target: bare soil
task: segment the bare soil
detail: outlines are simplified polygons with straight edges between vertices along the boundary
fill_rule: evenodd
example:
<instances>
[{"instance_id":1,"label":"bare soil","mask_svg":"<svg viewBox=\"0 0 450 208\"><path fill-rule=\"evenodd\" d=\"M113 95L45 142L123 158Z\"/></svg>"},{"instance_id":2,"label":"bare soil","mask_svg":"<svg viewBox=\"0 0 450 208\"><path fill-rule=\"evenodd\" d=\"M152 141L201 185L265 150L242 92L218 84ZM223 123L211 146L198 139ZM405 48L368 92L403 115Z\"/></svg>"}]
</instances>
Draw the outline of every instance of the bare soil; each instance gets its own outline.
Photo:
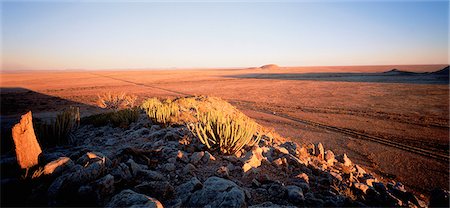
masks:
<instances>
[{"instance_id":1,"label":"bare soil","mask_svg":"<svg viewBox=\"0 0 450 208\"><path fill-rule=\"evenodd\" d=\"M352 136L280 117L281 114L342 129L348 129L367 135L391 140L399 143L449 155L449 84L421 84L414 81L408 82L380 82L363 80L340 80L292 79L288 75L317 72L368 72L372 73L387 71L393 68L419 72L440 70L446 66L429 64L428 66L374 66L334 67L297 67L269 69L254 68L250 69L163 70L119 71L92 71L2 72L1 77L2 124L28 110L33 110L33 115L39 117L51 117L54 112L68 106L80 106L82 115L87 115L102 111L95 104L98 94L106 92L125 92L139 96L141 100L147 97L174 97L190 95L203 95L216 96L228 101L261 124L273 128L281 135L302 143L323 143L326 149L331 149L338 154L347 153L354 162L361 164L386 180L402 181L410 190L427 195L432 188L439 187L449 190L449 163L375 142L364 140L364 137ZM274 74L278 76L254 77L255 74Z\"/></svg>"}]
</instances>

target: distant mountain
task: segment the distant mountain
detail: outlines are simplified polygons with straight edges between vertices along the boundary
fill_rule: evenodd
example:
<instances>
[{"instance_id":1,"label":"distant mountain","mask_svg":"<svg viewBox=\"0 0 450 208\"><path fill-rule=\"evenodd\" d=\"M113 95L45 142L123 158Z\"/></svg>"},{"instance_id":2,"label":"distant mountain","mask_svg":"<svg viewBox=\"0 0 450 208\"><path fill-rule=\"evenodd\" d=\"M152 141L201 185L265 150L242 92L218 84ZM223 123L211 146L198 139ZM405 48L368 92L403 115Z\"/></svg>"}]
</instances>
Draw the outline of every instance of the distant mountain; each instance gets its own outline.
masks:
<instances>
[{"instance_id":1,"label":"distant mountain","mask_svg":"<svg viewBox=\"0 0 450 208\"><path fill-rule=\"evenodd\" d=\"M449 66L446 67L440 70L433 72L431 72L431 74L438 75L447 75L448 77L449 73Z\"/></svg>"},{"instance_id":2,"label":"distant mountain","mask_svg":"<svg viewBox=\"0 0 450 208\"><path fill-rule=\"evenodd\" d=\"M259 67L262 69L275 69L279 68L279 66L275 64L268 64L263 66Z\"/></svg>"},{"instance_id":3,"label":"distant mountain","mask_svg":"<svg viewBox=\"0 0 450 208\"><path fill-rule=\"evenodd\" d=\"M392 70L381 73L384 75L411 75L420 74L418 73L412 72L399 70L397 69L392 69Z\"/></svg>"}]
</instances>

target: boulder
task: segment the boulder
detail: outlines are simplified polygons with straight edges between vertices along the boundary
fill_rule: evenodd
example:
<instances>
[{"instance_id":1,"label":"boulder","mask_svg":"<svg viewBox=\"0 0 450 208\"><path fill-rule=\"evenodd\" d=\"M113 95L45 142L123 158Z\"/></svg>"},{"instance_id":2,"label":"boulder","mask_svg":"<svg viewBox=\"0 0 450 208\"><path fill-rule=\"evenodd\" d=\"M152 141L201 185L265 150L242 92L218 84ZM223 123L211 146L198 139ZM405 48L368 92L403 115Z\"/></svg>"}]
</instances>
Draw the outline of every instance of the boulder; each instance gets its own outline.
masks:
<instances>
[{"instance_id":1,"label":"boulder","mask_svg":"<svg viewBox=\"0 0 450 208\"><path fill-rule=\"evenodd\" d=\"M212 207L241 207L245 206L245 194L242 189L233 182L225 179L214 176L207 179L204 183L203 188L193 193L189 200L187 206L202 207L208 205Z\"/></svg>"},{"instance_id":2,"label":"boulder","mask_svg":"<svg viewBox=\"0 0 450 208\"><path fill-rule=\"evenodd\" d=\"M33 126L32 119L32 114L30 110L29 112L21 116L20 122L12 127L12 135L15 147L16 157L17 155L17 161L19 165L22 169L27 169L32 167L38 164L38 158L42 151L36 138Z\"/></svg>"},{"instance_id":3,"label":"boulder","mask_svg":"<svg viewBox=\"0 0 450 208\"><path fill-rule=\"evenodd\" d=\"M106 206L107 207L144 207L159 208L163 208L163 205L157 199L141 194L135 192L129 189L127 189L122 191L118 194L114 196L111 200Z\"/></svg>"}]
</instances>

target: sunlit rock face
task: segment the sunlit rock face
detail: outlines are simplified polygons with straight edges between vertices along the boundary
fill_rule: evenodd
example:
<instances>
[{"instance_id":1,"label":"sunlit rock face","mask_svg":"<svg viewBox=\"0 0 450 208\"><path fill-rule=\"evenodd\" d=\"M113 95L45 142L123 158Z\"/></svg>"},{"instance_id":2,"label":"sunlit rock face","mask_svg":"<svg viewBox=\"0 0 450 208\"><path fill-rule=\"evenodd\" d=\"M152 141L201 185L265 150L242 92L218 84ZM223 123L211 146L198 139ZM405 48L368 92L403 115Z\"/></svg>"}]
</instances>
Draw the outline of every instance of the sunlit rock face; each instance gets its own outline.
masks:
<instances>
[{"instance_id":1,"label":"sunlit rock face","mask_svg":"<svg viewBox=\"0 0 450 208\"><path fill-rule=\"evenodd\" d=\"M20 122L12 128L12 134L14 142L17 161L21 168L26 169L30 168L38 164L38 156L42 151L36 138L35 133L33 127L32 118L32 114L30 110L27 114L22 115Z\"/></svg>"}]
</instances>

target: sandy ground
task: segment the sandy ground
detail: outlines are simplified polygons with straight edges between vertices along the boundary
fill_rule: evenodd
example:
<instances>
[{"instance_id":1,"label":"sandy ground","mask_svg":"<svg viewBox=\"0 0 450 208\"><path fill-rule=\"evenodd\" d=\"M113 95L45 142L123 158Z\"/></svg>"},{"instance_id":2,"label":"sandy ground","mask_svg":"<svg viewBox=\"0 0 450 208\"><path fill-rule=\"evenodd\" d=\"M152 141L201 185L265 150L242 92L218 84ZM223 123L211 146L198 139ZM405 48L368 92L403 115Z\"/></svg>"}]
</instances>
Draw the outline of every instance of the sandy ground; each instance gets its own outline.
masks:
<instances>
[{"instance_id":1,"label":"sandy ground","mask_svg":"<svg viewBox=\"0 0 450 208\"><path fill-rule=\"evenodd\" d=\"M82 115L87 115L100 110L94 105L98 94L106 92L126 92L141 97L173 97L189 95L207 95L220 97L230 102L263 125L274 128L281 135L302 143L313 143L322 142L326 149L332 149L336 154L347 153L354 162L359 163L387 180L402 181L408 188L426 195L431 188L438 187L449 189L449 163L441 161L336 132L278 117L277 113L340 128L344 128L413 146L423 148L448 155L449 149L449 85L432 84L360 82L301 80L277 78L241 78L249 74L293 74L315 72L381 72L396 69L421 72L439 70L445 66L430 65L432 66L375 66L353 67L296 67L273 69L226 69L204 70L100 71L28 72L1 73L2 121L27 109L33 110L36 116L50 116L52 111L59 110L69 105L81 106Z\"/></svg>"}]
</instances>

